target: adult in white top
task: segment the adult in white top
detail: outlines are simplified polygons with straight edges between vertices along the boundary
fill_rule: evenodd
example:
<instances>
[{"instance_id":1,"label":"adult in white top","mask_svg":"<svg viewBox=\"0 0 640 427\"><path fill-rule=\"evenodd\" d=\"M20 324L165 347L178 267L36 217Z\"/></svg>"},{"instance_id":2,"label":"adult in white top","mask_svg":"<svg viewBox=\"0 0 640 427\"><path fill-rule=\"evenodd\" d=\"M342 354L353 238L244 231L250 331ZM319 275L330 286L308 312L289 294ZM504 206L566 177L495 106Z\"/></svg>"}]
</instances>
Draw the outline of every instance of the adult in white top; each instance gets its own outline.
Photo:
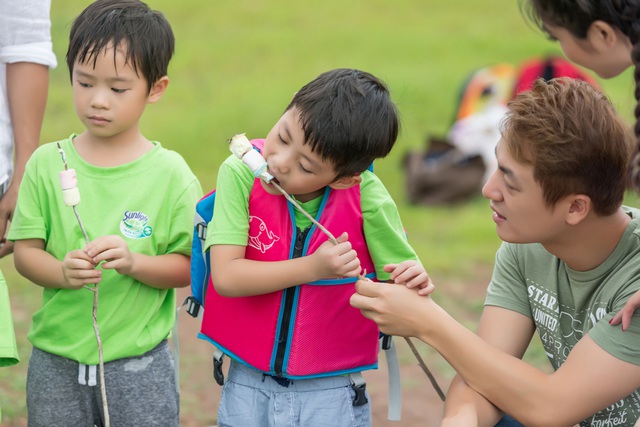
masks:
<instances>
[{"instance_id":1,"label":"adult in white top","mask_svg":"<svg viewBox=\"0 0 640 427\"><path fill-rule=\"evenodd\" d=\"M38 146L48 92L49 69L57 66L56 58L52 49L50 12L51 0L1 0L0 5L0 258L12 252L13 244L5 240L6 232L15 208L19 186L22 178L26 161Z\"/></svg>"}]
</instances>

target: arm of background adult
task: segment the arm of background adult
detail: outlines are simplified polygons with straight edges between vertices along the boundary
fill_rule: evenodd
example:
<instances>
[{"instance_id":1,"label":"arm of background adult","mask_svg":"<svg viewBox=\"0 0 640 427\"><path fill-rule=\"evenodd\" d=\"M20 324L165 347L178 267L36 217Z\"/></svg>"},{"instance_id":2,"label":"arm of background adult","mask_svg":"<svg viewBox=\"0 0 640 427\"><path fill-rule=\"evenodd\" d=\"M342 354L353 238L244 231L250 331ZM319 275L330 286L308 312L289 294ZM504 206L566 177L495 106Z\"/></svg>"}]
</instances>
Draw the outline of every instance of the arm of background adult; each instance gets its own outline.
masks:
<instances>
[{"instance_id":1,"label":"arm of background adult","mask_svg":"<svg viewBox=\"0 0 640 427\"><path fill-rule=\"evenodd\" d=\"M640 386L640 366L615 358L596 344L588 335L579 340L561 367L552 374L548 374L509 354L491 345L456 321L430 297L421 297L414 291L403 286L391 285L380 286L359 280L356 285L357 293L352 296L352 305L363 310L363 314L377 323L383 332L394 335L415 336L431 346L443 356L468 385L498 407L527 426L571 426L632 393Z\"/></svg>"},{"instance_id":2,"label":"arm of background adult","mask_svg":"<svg viewBox=\"0 0 640 427\"><path fill-rule=\"evenodd\" d=\"M49 66L26 62L15 62L6 65L7 93L14 137L15 162L11 181L5 193L0 199L0 242L5 243L0 249L0 258L13 252L13 243L5 240L6 232L16 206L18 192L27 160L39 145L41 127L44 115L47 97L49 80Z\"/></svg>"},{"instance_id":3,"label":"arm of background adult","mask_svg":"<svg viewBox=\"0 0 640 427\"><path fill-rule=\"evenodd\" d=\"M8 101L14 136L15 158L13 177L5 196L0 199L0 241L6 244L0 248L0 257L12 252L14 244L4 241L9 221L14 212L18 190L23 174L26 161L38 145L48 91L49 69L58 66L52 47L50 29L50 12L51 0L3 0L0 5L0 62L7 64L6 77Z\"/></svg>"},{"instance_id":4,"label":"arm of background adult","mask_svg":"<svg viewBox=\"0 0 640 427\"><path fill-rule=\"evenodd\" d=\"M514 311L491 306L487 306L483 312L479 324L477 335L501 351L519 358L523 356L530 342L535 330L534 325L530 318ZM502 416L502 411L470 387L466 383L460 376L456 374L449 388L445 405L445 413L442 424L443 427L494 426Z\"/></svg>"}]
</instances>

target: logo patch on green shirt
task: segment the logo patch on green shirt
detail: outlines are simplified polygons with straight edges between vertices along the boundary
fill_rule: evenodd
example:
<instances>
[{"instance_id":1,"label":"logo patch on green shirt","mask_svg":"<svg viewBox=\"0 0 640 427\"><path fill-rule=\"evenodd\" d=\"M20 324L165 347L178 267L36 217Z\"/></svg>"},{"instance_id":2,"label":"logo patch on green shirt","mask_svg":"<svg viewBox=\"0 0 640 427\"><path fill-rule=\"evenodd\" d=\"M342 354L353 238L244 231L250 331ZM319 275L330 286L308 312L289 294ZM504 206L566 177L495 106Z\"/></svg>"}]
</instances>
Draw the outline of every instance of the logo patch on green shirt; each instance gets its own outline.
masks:
<instances>
[{"instance_id":1,"label":"logo patch on green shirt","mask_svg":"<svg viewBox=\"0 0 640 427\"><path fill-rule=\"evenodd\" d=\"M126 237L134 239L140 239L148 237L152 234L152 227L148 225L149 219L147 215L139 211L126 211L120 224L120 232Z\"/></svg>"}]
</instances>

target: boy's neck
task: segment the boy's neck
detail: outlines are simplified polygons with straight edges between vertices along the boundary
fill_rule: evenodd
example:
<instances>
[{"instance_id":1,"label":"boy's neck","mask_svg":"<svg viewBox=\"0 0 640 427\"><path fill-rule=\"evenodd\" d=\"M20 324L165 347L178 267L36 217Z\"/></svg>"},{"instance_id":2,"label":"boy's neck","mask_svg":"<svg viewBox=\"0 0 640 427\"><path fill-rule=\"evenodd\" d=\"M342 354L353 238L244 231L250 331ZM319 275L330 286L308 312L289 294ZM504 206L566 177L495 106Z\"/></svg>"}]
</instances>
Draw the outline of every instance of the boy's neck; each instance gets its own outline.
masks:
<instances>
[{"instance_id":1,"label":"boy's neck","mask_svg":"<svg viewBox=\"0 0 640 427\"><path fill-rule=\"evenodd\" d=\"M297 201L301 203L305 203L323 196L325 192L326 186L314 192L310 193L303 194L297 195L292 195Z\"/></svg>"},{"instance_id":2,"label":"boy's neck","mask_svg":"<svg viewBox=\"0 0 640 427\"><path fill-rule=\"evenodd\" d=\"M137 130L134 132L123 133L118 135L105 138L93 135L86 131L74 138L73 143L78 154L84 161L95 166L102 167L114 167L129 163L137 159L152 149L155 146Z\"/></svg>"}]
</instances>

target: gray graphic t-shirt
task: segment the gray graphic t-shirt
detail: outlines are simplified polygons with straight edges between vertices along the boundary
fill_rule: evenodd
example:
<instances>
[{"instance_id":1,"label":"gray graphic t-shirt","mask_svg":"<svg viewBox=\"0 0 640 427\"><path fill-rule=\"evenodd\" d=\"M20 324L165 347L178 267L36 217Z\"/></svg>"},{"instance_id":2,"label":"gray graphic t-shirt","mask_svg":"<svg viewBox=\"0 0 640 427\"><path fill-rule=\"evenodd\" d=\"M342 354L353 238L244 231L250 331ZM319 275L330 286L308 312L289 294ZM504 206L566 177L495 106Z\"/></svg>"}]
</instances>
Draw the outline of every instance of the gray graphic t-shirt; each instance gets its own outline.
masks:
<instances>
[{"instance_id":1,"label":"gray graphic t-shirt","mask_svg":"<svg viewBox=\"0 0 640 427\"><path fill-rule=\"evenodd\" d=\"M615 250L604 263L591 271L574 271L538 244L517 244L503 243L496 256L496 263L485 304L513 310L533 319L547 355L555 371L561 366L577 342L587 334L602 348L615 357L640 366L640 312L636 312L628 330L623 332L620 327L612 327L608 322L624 305L628 298L640 289L640 210L624 207L632 219ZM604 409L580 423L582 427L632 426L640 416L640 389L620 401Z\"/></svg>"}]
</instances>

